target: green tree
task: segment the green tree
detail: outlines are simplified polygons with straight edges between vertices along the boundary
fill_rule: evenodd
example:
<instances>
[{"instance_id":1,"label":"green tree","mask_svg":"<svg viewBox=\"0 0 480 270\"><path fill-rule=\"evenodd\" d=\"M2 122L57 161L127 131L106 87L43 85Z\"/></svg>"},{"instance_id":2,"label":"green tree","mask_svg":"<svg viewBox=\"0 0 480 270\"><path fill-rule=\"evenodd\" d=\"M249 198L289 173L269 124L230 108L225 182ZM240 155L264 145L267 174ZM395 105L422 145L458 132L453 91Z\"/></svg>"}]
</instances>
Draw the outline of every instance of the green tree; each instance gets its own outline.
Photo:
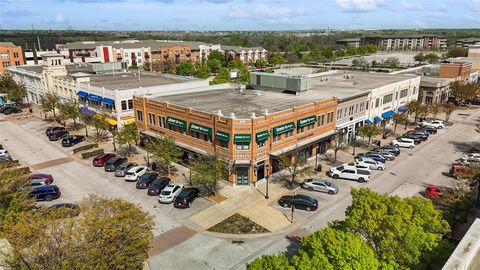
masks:
<instances>
[{"instance_id":1,"label":"green tree","mask_svg":"<svg viewBox=\"0 0 480 270\"><path fill-rule=\"evenodd\" d=\"M480 205L480 165L475 163L473 164L469 164L465 171L460 174L460 176L470 181L477 186L477 197L476 201L477 205Z\"/></svg>"},{"instance_id":2,"label":"green tree","mask_svg":"<svg viewBox=\"0 0 480 270\"><path fill-rule=\"evenodd\" d=\"M268 64L264 61L266 60L261 59L257 59L255 62L255 67L265 68L267 65Z\"/></svg>"},{"instance_id":3,"label":"green tree","mask_svg":"<svg viewBox=\"0 0 480 270\"><path fill-rule=\"evenodd\" d=\"M126 150L127 156L131 156L133 152L132 144L136 144L140 138L137 127L134 123L132 124L126 125L121 128L117 133L116 139L119 144L122 145L128 144Z\"/></svg>"},{"instance_id":4,"label":"green tree","mask_svg":"<svg viewBox=\"0 0 480 270\"><path fill-rule=\"evenodd\" d=\"M352 56L357 55L357 49L354 47L348 47L346 50L346 55Z\"/></svg>"},{"instance_id":5,"label":"green tree","mask_svg":"<svg viewBox=\"0 0 480 270\"><path fill-rule=\"evenodd\" d=\"M287 52L289 53L285 53L284 57L286 61L290 64L293 64L298 62L299 61L299 57L297 53L293 52Z\"/></svg>"},{"instance_id":6,"label":"green tree","mask_svg":"<svg viewBox=\"0 0 480 270\"><path fill-rule=\"evenodd\" d=\"M277 66L285 63L285 60L281 55L275 54L273 55L269 58L269 63L273 65L273 66Z\"/></svg>"},{"instance_id":7,"label":"green tree","mask_svg":"<svg viewBox=\"0 0 480 270\"><path fill-rule=\"evenodd\" d=\"M310 60L313 61L317 61L322 56L322 52L317 48L312 48L309 52L308 56L306 57Z\"/></svg>"},{"instance_id":8,"label":"green tree","mask_svg":"<svg viewBox=\"0 0 480 270\"><path fill-rule=\"evenodd\" d=\"M420 117L425 117L428 112L428 106L417 101L412 101L408 103L408 113L413 115L414 117L414 121L417 122L417 119Z\"/></svg>"},{"instance_id":9,"label":"green tree","mask_svg":"<svg viewBox=\"0 0 480 270\"><path fill-rule=\"evenodd\" d=\"M45 116L47 116L47 112L51 112L53 113L53 117L56 118L56 110L59 108L60 100L57 94L55 93L46 93L41 99L41 107L45 114Z\"/></svg>"},{"instance_id":10,"label":"green tree","mask_svg":"<svg viewBox=\"0 0 480 270\"><path fill-rule=\"evenodd\" d=\"M377 52L378 51L378 47L377 46L372 44L369 44L365 46L368 53L372 54Z\"/></svg>"},{"instance_id":11,"label":"green tree","mask_svg":"<svg viewBox=\"0 0 480 270\"><path fill-rule=\"evenodd\" d=\"M196 160L192 168L192 175L190 181L190 185L198 187L203 195L215 195L215 194L219 187L219 182L227 179L228 175L228 167L226 162L221 160L218 155L214 154L203 156Z\"/></svg>"},{"instance_id":12,"label":"green tree","mask_svg":"<svg viewBox=\"0 0 480 270\"><path fill-rule=\"evenodd\" d=\"M241 60L230 60L228 64L228 68L229 70L233 70L238 71L244 68L245 68L245 66Z\"/></svg>"},{"instance_id":13,"label":"green tree","mask_svg":"<svg viewBox=\"0 0 480 270\"><path fill-rule=\"evenodd\" d=\"M59 106L59 112L61 116L61 118L67 120L72 119L73 121L73 125L74 129L77 129L77 120L80 116L81 112L78 102L76 99L72 98L67 101Z\"/></svg>"},{"instance_id":14,"label":"green tree","mask_svg":"<svg viewBox=\"0 0 480 270\"><path fill-rule=\"evenodd\" d=\"M207 63L210 61L214 60L218 60L220 63L222 68L225 64L225 55L221 52L217 50L213 50L213 51L209 53Z\"/></svg>"},{"instance_id":15,"label":"green tree","mask_svg":"<svg viewBox=\"0 0 480 270\"><path fill-rule=\"evenodd\" d=\"M0 84L0 93L6 93L7 95L7 99L14 102L18 104L22 104L25 97L27 97L27 91L25 85L21 84L19 84L11 77L7 74L1 79Z\"/></svg>"},{"instance_id":16,"label":"green tree","mask_svg":"<svg viewBox=\"0 0 480 270\"><path fill-rule=\"evenodd\" d=\"M357 54L364 55L368 52L366 47L365 46L361 46L357 48Z\"/></svg>"},{"instance_id":17,"label":"green tree","mask_svg":"<svg viewBox=\"0 0 480 270\"><path fill-rule=\"evenodd\" d=\"M339 230L328 227L303 238L301 242L301 247L297 256L293 257L291 263L298 269L342 269L346 270L367 269L375 270L379 268L379 262L373 250L358 234L347 231Z\"/></svg>"},{"instance_id":18,"label":"green tree","mask_svg":"<svg viewBox=\"0 0 480 270\"><path fill-rule=\"evenodd\" d=\"M452 93L453 96L458 99L465 102L466 101L474 98L479 95L480 95L480 86L479 84L475 84L467 83L463 81L455 81L450 83L450 86Z\"/></svg>"},{"instance_id":19,"label":"green tree","mask_svg":"<svg viewBox=\"0 0 480 270\"><path fill-rule=\"evenodd\" d=\"M102 114L98 114L93 117L92 117L90 122L89 124L95 129L96 133L95 132L96 139L97 141L102 140L102 139L104 136L106 131L109 127L109 125L106 121L106 116Z\"/></svg>"},{"instance_id":20,"label":"green tree","mask_svg":"<svg viewBox=\"0 0 480 270\"><path fill-rule=\"evenodd\" d=\"M464 57L468 56L468 48L455 47L450 49L449 49L447 53L447 57L452 58L460 57Z\"/></svg>"},{"instance_id":21,"label":"green tree","mask_svg":"<svg viewBox=\"0 0 480 270\"><path fill-rule=\"evenodd\" d=\"M213 83L211 84L218 84L227 83L231 81L230 72L227 68L221 68L220 70L215 77L211 82Z\"/></svg>"},{"instance_id":22,"label":"green tree","mask_svg":"<svg viewBox=\"0 0 480 270\"><path fill-rule=\"evenodd\" d=\"M182 151L175 143L175 139L172 137L164 137L155 139L147 145L147 150L152 154L154 159L167 171L167 174L170 174L170 170L173 163L177 163L181 161Z\"/></svg>"},{"instance_id":23,"label":"green tree","mask_svg":"<svg viewBox=\"0 0 480 270\"><path fill-rule=\"evenodd\" d=\"M195 73L195 66L190 62L181 62L178 66L177 65L176 72L178 75L189 76L193 76Z\"/></svg>"},{"instance_id":24,"label":"green tree","mask_svg":"<svg viewBox=\"0 0 480 270\"><path fill-rule=\"evenodd\" d=\"M449 223L451 230L451 235L453 238L454 231L458 225L463 224L467 222L470 211L472 207L472 193L469 189L468 184L464 184L462 183L452 188L452 192L447 192L440 198L434 200L434 204L442 211L444 219Z\"/></svg>"},{"instance_id":25,"label":"green tree","mask_svg":"<svg viewBox=\"0 0 480 270\"><path fill-rule=\"evenodd\" d=\"M393 115L392 119L394 123L394 129L393 133L397 132L396 131L397 125L400 124L406 123L408 120L408 116L406 114L402 113L398 113L394 115Z\"/></svg>"},{"instance_id":26,"label":"green tree","mask_svg":"<svg viewBox=\"0 0 480 270\"><path fill-rule=\"evenodd\" d=\"M8 240L12 247L12 254L8 257L7 265L13 269L97 269L101 270L114 269L141 269L144 262L148 257L148 251L154 223L152 217L132 203L119 199L108 199L90 195L80 202L81 215L74 218L65 216L65 210L61 209L50 211L41 207L36 211L23 212L16 221L8 221L8 225L2 235Z\"/></svg>"},{"instance_id":27,"label":"green tree","mask_svg":"<svg viewBox=\"0 0 480 270\"><path fill-rule=\"evenodd\" d=\"M373 125L364 125L358 128L358 134L363 137L367 137L368 139L368 143L370 146L371 140L372 138L380 134L381 132L379 128Z\"/></svg>"},{"instance_id":28,"label":"green tree","mask_svg":"<svg viewBox=\"0 0 480 270\"><path fill-rule=\"evenodd\" d=\"M442 110L445 114L445 121L448 122L451 115L457 108L458 107L454 105L456 104L448 103L444 103L446 104L442 104L441 108Z\"/></svg>"},{"instance_id":29,"label":"green tree","mask_svg":"<svg viewBox=\"0 0 480 270\"><path fill-rule=\"evenodd\" d=\"M335 54L336 56L342 58L340 57L345 57L346 55L346 54L345 50L341 49L337 50L336 49Z\"/></svg>"},{"instance_id":30,"label":"green tree","mask_svg":"<svg viewBox=\"0 0 480 270\"><path fill-rule=\"evenodd\" d=\"M329 145L328 144L329 149L333 150L334 152L334 161L332 162L336 162L337 160L337 154L339 150L343 151L349 148L348 147L345 143L344 143L341 141L339 132L335 134L335 139L331 141Z\"/></svg>"},{"instance_id":31,"label":"green tree","mask_svg":"<svg viewBox=\"0 0 480 270\"><path fill-rule=\"evenodd\" d=\"M419 64L423 63L426 59L424 54L421 52L419 53L414 56L414 60L418 62L418 64Z\"/></svg>"},{"instance_id":32,"label":"green tree","mask_svg":"<svg viewBox=\"0 0 480 270\"><path fill-rule=\"evenodd\" d=\"M219 70L221 70L223 65L222 64L218 59L212 59L207 62L207 66L209 67L211 71L215 73L219 72Z\"/></svg>"},{"instance_id":33,"label":"green tree","mask_svg":"<svg viewBox=\"0 0 480 270\"><path fill-rule=\"evenodd\" d=\"M246 69L248 68L242 67L238 73L237 72L237 77L236 81L239 83L244 84L249 84L250 82L250 72Z\"/></svg>"},{"instance_id":34,"label":"green tree","mask_svg":"<svg viewBox=\"0 0 480 270\"><path fill-rule=\"evenodd\" d=\"M391 57L387 59L385 63L386 63L387 67L391 69L395 69L399 68L400 64L400 60L398 58L394 57Z\"/></svg>"},{"instance_id":35,"label":"green tree","mask_svg":"<svg viewBox=\"0 0 480 270\"><path fill-rule=\"evenodd\" d=\"M196 74L195 72L196 77L200 78L205 79L209 78L211 75L211 69L206 65L199 64L196 68Z\"/></svg>"},{"instance_id":36,"label":"green tree","mask_svg":"<svg viewBox=\"0 0 480 270\"><path fill-rule=\"evenodd\" d=\"M310 175L312 172L312 168L308 161L305 157L299 155L295 149L290 153L284 154L279 158L280 164L280 169L287 172L288 176L283 179L284 183L286 187L291 189L297 186L297 182L298 178Z\"/></svg>"},{"instance_id":37,"label":"green tree","mask_svg":"<svg viewBox=\"0 0 480 270\"><path fill-rule=\"evenodd\" d=\"M431 64L438 63L440 59L440 56L439 58L438 54L431 52L433 53L429 53L425 55L425 60L429 62Z\"/></svg>"},{"instance_id":38,"label":"green tree","mask_svg":"<svg viewBox=\"0 0 480 270\"><path fill-rule=\"evenodd\" d=\"M88 137L88 128L91 124L93 120L93 116L82 113L80 113L79 117L84 124L85 132L85 137Z\"/></svg>"},{"instance_id":39,"label":"green tree","mask_svg":"<svg viewBox=\"0 0 480 270\"><path fill-rule=\"evenodd\" d=\"M432 114L435 119L436 117L441 110L441 105L437 103L433 103L429 105L428 106L428 111Z\"/></svg>"},{"instance_id":40,"label":"green tree","mask_svg":"<svg viewBox=\"0 0 480 270\"><path fill-rule=\"evenodd\" d=\"M390 196L386 194L379 194L367 188L351 189L352 202L346 211L346 220L337 223L335 227L359 234L370 246L376 253L382 269L410 269L418 263L422 255L435 249L444 236L450 231L449 225L442 217L441 211L435 209L431 201L419 197L415 197L402 199L397 196Z\"/></svg>"},{"instance_id":41,"label":"green tree","mask_svg":"<svg viewBox=\"0 0 480 270\"><path fill-rule=\"evenodd\" d=\"M334 58L334 54L332 49L331 47L327 47L322 49L322 54L325 58L329 59L333 59Z\"/></svg>"},{"instance_id":42,"label":"green tree","mask_svg":"<svg viewBox=\"0 0 480 270\"><path fill-rule=\"evenodd\" d=\"M152 70L152 66L151 62L146 61L146 62L143 63L142 68L142 69L146 71L150 71Z\"/></svg>"},{"instance_id":43,"label":"green tree","mask_svg":"<svg viewBox=\"0 0 480 270\"><path fill-rule=\"evenodd\" d=\"M301 268L296 268L292 265L290 264L289 259L285 256L286 255L282 253L278 255L264 255L248 264L247 265L247 269L250 270L264 270L268 269L283 270L292 270L299 269Z\"/></svg>"}]
</instances>

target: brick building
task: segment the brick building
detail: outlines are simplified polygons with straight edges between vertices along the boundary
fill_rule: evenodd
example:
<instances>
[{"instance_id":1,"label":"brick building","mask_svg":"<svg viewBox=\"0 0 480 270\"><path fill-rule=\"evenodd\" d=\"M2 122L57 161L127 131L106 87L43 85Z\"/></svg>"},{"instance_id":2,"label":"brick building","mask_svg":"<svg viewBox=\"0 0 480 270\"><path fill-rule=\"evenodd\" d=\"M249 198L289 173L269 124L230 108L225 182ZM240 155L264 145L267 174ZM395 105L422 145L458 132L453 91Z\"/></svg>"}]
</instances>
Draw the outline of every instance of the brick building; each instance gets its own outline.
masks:
<instances>
[{"instance_id":1,"label":"brick building","mask_svg":"<svg viewBox=\"0 0 480 270\"><path fill-rule=\"evenodd\" d=\"M471 72L472 64L468 62L458 61L454 61L453 63L443 64L440 65L439 76L441 78L454 78L459 80L468 81Z\"/></svg>"},{"instance_id":2,"label":"brick building","mask_svg":"<svg viewBox=\"0 0 480 270\"><path fill-rule=\"evenodd\" d=\"M19 66L24 64L24 59L23 55L22 48L21 46L17 46L10 42L0 42L0 75L5 74L3 73L7 70L5 69L9 67Z\"/></svg>"},{"instance_id":3,"label":"brick building","mask_svg":"<svg viewBox=\"0 0 480 270\"><path fill-rule=\"evenodd\" d=\"M230 88L222 89L212 89L190 93L151 97L134 96L135 119L138 127L144 137L173 136L177 144L184 151L183 160L187 162L196 156L216 152L229 163L229 181L235 185L250 185L279 170L279 155L297 150L300 155L307 157L314 156L317 152L324 153L335 132L337 98L318 99L315 94L303 95L285 94L272 91L240 90Z\"/></svg>"},{"instance_id":4,"label":"brick building","mask_svg":"<svg viewBox=\"0 0 480 270\"><path fill-rule=\"evenodd\" d=\"M230 59L239 60L246 64L251 62L254 63L258 60L263 59L266 63L267 61L267 50L261 47L252 47L252 48L233 46L226 46L226 45L221 47L224 52L226 58Z\"/></svg>"}]
</instances>

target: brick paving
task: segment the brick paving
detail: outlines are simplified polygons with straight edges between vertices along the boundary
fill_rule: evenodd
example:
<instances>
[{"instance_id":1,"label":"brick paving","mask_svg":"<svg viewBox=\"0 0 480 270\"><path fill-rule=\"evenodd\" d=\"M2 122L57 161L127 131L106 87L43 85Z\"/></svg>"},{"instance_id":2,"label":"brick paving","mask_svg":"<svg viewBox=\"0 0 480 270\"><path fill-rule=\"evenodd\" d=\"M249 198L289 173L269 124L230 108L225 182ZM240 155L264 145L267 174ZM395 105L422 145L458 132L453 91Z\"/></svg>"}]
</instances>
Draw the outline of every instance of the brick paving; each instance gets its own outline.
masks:
<instances>
[{"instance_id":1,"label":"brick paving","mask_svg":"<svg viewBox=\"0 0 480 270\"><path fill-rule=\"evenodd\" d=\"M196 231L190 229L185 226L179 226L160 235L152 239L150 243L149 257L151 257L159 254L166 250L167 250L185 241L197 233Z\"/></svg>"},{"instance_id":2,"label":"brick paving","mask_svg":"<svg viewBox=\"0 0 480 270\"><path fill-rule=\"evenodd\" d=\"M66 158L62 158L51 160L44 162L31 165L30 167L35 170L39 170L54 166L56 166L73 161L74 160L70 157L64 157Z\"/></svg>"}]
</instances>

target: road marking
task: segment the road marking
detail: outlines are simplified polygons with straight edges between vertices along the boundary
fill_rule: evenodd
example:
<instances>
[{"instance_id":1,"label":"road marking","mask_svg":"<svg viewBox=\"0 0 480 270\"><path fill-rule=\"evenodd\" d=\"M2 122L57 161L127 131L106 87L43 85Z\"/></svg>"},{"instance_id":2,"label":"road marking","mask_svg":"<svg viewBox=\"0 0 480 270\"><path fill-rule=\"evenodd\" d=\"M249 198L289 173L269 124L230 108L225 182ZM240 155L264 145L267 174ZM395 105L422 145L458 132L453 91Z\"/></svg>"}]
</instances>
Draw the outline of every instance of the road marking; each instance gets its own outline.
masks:
<instances>
[{"instance_id":1,"label":"road marking","mask_svg":"<svg viewBox=\"0 0 480 270\"><path fill-rule=\"evenodd\" d=\"M149 257L152 257L161 253L185 241L190 238L198 232L192 230L185 226L180 226L159 235L151 240L150 243Z\"/></svg>"},{"instance_id":2,"label":"road marking","mask_svg":"<svg viewBox=\"0 0 480 270\"><path fill-rule=\"evenodd\" d=\"M46 168L59 165L73 161L74 160L70 157L64 157L66 158L62 158L51 160L44 162L31 165L31 168L35 170L45 169Z\"/></svg>"}]
</instances>

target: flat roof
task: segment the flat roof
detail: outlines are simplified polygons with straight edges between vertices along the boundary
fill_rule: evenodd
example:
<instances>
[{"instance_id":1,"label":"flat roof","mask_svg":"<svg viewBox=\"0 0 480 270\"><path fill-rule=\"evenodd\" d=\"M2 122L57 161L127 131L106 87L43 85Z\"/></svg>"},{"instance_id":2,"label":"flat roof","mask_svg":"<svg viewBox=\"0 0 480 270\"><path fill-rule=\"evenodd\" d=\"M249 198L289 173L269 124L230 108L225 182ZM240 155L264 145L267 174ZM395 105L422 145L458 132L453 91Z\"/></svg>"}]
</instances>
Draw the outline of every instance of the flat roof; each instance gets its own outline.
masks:
<instances>
[{"instance_id":1,"label":"flat roof","mask_svg":"<svg viewBox=\"0 0 480 270\"><path fill-rule=\"evenodd\" d=\"M141 72L140 76L140 80L137 72L119 72L114 74L111 73L107 74L98 74L90 77L90 85L98 87L104 87L108 89L115 90L122 90L135 89L141 87L150 87L162 85L175 84L197 81L201 80L196 78L162 74L149 72Z\"/></svg>"},{"instance_id":2,"label":"flat roof","mask_svg":"<svg viewBox=\"0 0 480 270\"><path fill-rule=\"evenodd\" d=\"M421 79L421 84L419 85L426 87L436 87L439 85L437 84L442 84L446 85L455 80L453 79L455 78L445 78L426 76L422 76Z\"/></svg>"},{"instance_id":3,"label":"flat roof","mask_svg":"<svg viewBox=\"0 0 480 270\"><path fill-rule=\"evenodd\" d=\"M0 47L17 47L14 43L10 42L0 42Z\"/></svg>"},{"instance_id":4,"label":"flat roof","mask_svg":"<svg viewBox=\"0 0 480 270\"><path fill-rule=\"evenodd\" d=\"M122 48L126 49L139 48L149 48L156 49L161 47L178 46L189 46L193 49L201 45L206 45L210 43L194 41L163 40L123 40L121 41L80 41L57 45L59 49L71 49L75 50L86 49L94 49L98 46L111 46L114 48Z\"/></svg>"},{"instance_id":5,"label":"flat roof","mask_svg":"<svg viewBox=\"0 0 480 270\"><path fill-rule=\"evenodd\" d=\"M233 112L237 118L250 118L253 112L256 116L265 115L265 109L269 113L273 113L304 105L311 104L316 101L326 100L336 96L339 100L368 94L370 89L374 89L386 85L418 77L413 75L399 75L359 73L353 73L353 79L345 79L342 72L338 74L312 78L310 91L298 92L297 95L284 93L270 90L243 90L243 94L238 90L229 88L165 96L151 97L152 100L174 104L185 107L190 107L200 111L215 114L220 110L224 116L228 116ZM356 86L352 83L357 80ZM328 77L328 81L324 79Z\"/></svg>"}]
</instances>

